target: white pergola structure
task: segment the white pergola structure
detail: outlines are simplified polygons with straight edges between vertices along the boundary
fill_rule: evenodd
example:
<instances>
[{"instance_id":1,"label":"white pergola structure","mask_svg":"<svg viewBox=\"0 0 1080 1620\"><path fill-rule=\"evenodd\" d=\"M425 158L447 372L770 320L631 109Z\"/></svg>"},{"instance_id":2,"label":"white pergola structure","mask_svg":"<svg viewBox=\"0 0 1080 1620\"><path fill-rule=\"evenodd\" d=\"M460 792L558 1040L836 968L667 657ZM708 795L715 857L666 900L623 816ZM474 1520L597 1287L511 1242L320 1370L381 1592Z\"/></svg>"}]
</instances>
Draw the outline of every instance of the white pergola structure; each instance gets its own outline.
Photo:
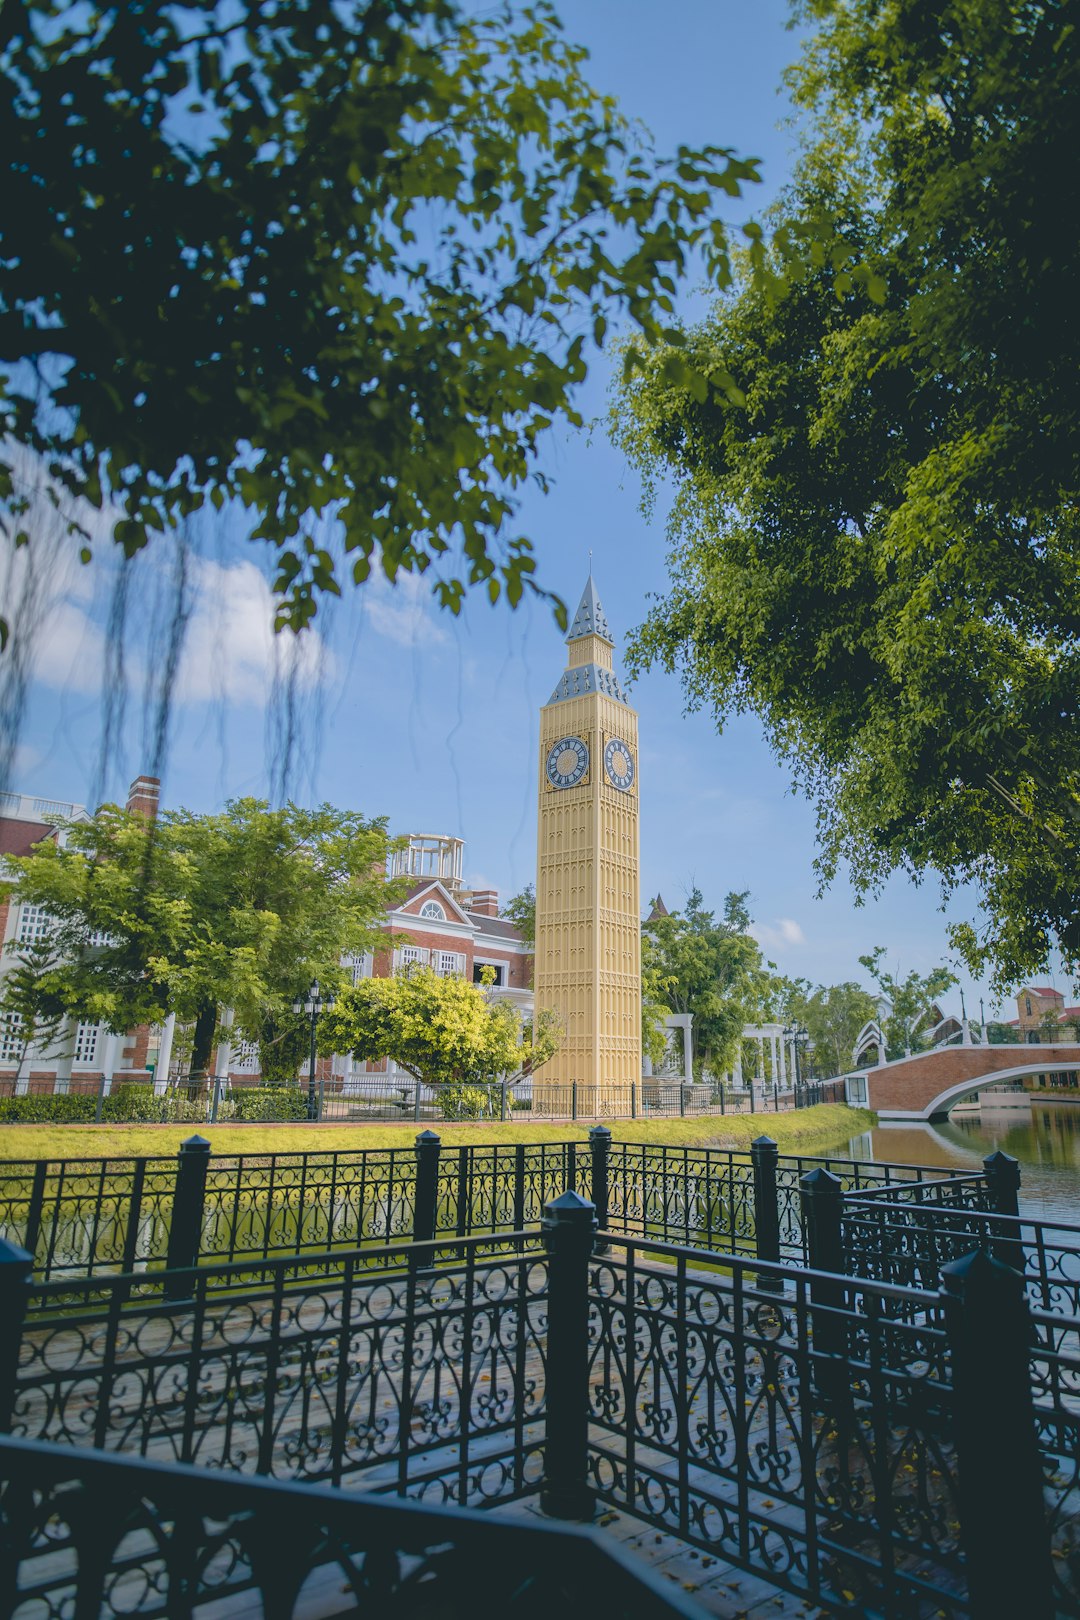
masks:
<instances>
[{"instance_id":1,"label":"white pergola structure","mask_svg":"<svg viewBox=\"0 0 1080 1620\"><path fill-rule=\"evenodd\" d=\"M786 1033L784 1025L777 1021L753 1026L743 1026L742 1041L757 1042L756 1080L786 1089L793 1085L796 1069L792 1037ZM745 1089L741 1051L732 1068L723 1078L730 1086Z\"/></svg>"}]
</instances>

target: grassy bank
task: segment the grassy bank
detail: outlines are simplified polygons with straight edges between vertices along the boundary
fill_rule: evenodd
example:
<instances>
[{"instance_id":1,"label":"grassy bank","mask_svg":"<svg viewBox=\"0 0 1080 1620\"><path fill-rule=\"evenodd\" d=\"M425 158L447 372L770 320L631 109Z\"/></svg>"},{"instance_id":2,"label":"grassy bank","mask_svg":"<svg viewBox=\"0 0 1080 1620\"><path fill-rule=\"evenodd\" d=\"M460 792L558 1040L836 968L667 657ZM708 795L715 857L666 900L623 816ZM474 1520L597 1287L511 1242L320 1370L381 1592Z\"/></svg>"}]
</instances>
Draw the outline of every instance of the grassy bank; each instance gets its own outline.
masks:
<instances>
[{"instance_id":1,"label":"grassy bank","mask_svg":"<svg viewBox=\"0 0 1080 1620\"><path fill-rule=\"evenodd\" d=\"M187 1125L17 1125L0 1128L0 1158L26 1160L87 1157L92 1158L174 1154L182 1141L195 1133L208 1137L216 1154L263 1154L315 1150L410 1147L418 1131L411 1125L225 1125L206 1127ZM842 1152L850 1136L871 1128L874 1115L834 1103L789 1113L618 1121L611 1124L613 1138L624 1141L747 1149L754 1138L764 1133L776 1140L782 1153L824 1154L831 1150ZM444 1144L586 1140L590 1123L505 1123L486 1121L475 1124L448 1124L435 1127Z\"/></svg>"}]
</instances>

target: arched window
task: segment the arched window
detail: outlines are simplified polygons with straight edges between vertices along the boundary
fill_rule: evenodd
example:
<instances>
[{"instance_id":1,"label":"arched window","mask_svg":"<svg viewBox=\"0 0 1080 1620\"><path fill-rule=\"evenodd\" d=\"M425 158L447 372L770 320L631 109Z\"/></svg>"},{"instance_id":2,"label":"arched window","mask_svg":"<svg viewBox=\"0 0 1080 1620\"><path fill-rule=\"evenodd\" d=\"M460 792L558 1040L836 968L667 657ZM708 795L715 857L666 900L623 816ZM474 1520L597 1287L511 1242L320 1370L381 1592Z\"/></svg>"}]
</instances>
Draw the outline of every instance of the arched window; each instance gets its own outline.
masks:
<instances>
[{"instance_id":1,"label":"arched window","mask_svg":"<svg viewBox=\"0 0 1080 1620\"><path fill-rule=\"evenodd\" d=\"M444 921L446 917L444 908L434 900L430 900L421 907L419 914L421 918L431 920Z\"/></svg>"}]
</instances>

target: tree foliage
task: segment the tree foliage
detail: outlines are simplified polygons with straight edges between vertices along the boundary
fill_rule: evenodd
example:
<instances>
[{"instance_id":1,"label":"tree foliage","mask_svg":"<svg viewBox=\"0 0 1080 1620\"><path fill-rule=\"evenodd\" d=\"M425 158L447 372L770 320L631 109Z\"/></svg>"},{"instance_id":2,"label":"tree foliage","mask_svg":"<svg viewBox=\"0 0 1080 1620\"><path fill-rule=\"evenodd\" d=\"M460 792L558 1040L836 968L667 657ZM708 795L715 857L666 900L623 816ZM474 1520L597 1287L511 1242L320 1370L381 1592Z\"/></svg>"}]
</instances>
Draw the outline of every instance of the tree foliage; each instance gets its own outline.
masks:
<instances>
[{"instance_id":1,"label":"tree foliage","mask_svg":"<svg viewBox=\"0 0 1080 1620\"><path fill-rule=\"evenodd\" d=\"M680 668L690 703L711 705L718 720L752 709L818 808L824 880L846 860L858 885L875 886L892 870L941 873L947 890L972 879L986 916L952 935L974 974L993 966L999 990L1029 974L1056 943L1071 966L1080 964L1080 724L1080 408L1075 381L1080 360L1080 242L1073 227L1080 195L1080 57L1068 8L1026 0L950 1L805 0L800 15L815 28L792 86L814 123L796 181L771 222L787 239L807 241L806 272L770 286L746 274L678 352L689 366L733 374L745 400L678 387L664 374L662 354L645 357L617 408L617 432L650 480L675 480L670 589L639 632L630 667ZM858 282L838 266L844 257L866 273Z\"/></svg>"},{"instance_id":2,"label":"tree foliage","mask_svg":"<svg viewBox=\"0 0 1080 1620\"><path fill-rule=\"evenodd\" d=\"M502 915L516 927L525 942L531 946L535 944L536 910L535 888L533 883L528 883L521 891L510 898L502 908Z\"/></svg>"},{"instance_id":3,"label":"tree foliage","mask_svg":"<svg viewBox=\"0 0 1080 1620\"><path fill-rule=\"evenodd\" d=\"M877 1006L872 996L857 982L846 981L830 986L818 985L806 999L801 1012L801 1019L808 1031L818 1073L822 1077L841 1075L851 1067L855 1042L863 1026L877 1015Z\"/></svg>"},{"instance_id":4,"label":"tree foliage","mask_svg":"<svg viewBox=\"0 0 1080 1620\"><path fill-rule=\"evenodd\" d=\"M923 976L913 969L902 978L888 970L884 963L886 947L876 947L874 951L859 958L860 964L866 968L888 1008L881 1022L889 1059L903 1057L926 1047L934 1016L933 1007L946 990L957 984L956 976L947 968L939 966Z\"/></svg>"},{"instance_id":5,"label":"tree foliage","mask_svg":"<svg viewBox=\"0 0 1080 1620\"><path fill-rule=\"evenodd\" d=\"M693 1062L695 1074L706 1068L717 1074L733 1057L763 970L759 947L748 931L750 924L746 893L731 893L726 897L722 921L717 921L715 912L704 910L701 893L695 886L688 896L685 911L654 917L642 930L642 982L648 1004L654 1009L653 1026L664 1011L693 1014Z\"/></svg>"},{"instance_id":6,"label":"tree foliage","mask_svg":"<svg viewBox=\"0 0 1080 1620\"><path fill-rule=\"evenodd\" d=\"M378 923L397 891L382 878L389 844L384 823L325 805L310 811L291 804L275 811L253 798L230 801L217 816L165 810L156 821L107 805L89 822L68 824L63 847L50 840L28 856L9 860L16 899L45 907L52 921L52 958L23 989L43 1019L69 1016L102 1022L117 1033L176 1014L195 1025L191 1066L197 1074L209 1065L220 1007L232 1007L238 1034L260 1042L266 1072L273 1071L276 1037L295 1028L290 1005L316 975L327 989L345 984L341 958L371 948L379 938ZM16 986L10 974L0 981L1 1005L15 1007Z\"/></svg>"},{"instance_id":7,"label":"tree foliage","mask_svg":"<svg viewBox=\"0 0 1080 1620\"><path fill-rule=\"evenodd\" d=\"M281 618L299 628L344 571L361 583L373 569L435 571L441 601L454 609L471 583L516 603L534 571L527 539L507 533L516 491L535 468L538 439L555 418L578 422L573 396L586 373L586 338L602 344L609 318L625 317L650 341L662 337L676 279L701 249L711 276L727 275L726 237L716 209L757 173L725 148L685 149L662 161L583 75L584 51L565 40L550 4L468 11L452 0L257 0L238 8L201 0L185 5L28 0L6 8L0 42L0 141L6 195L0 263L0 429L46 462L53 485L108 512L114 538L129 556L206 502L241 501L277 557ZM5 455L0 490L13 534L25 505ZM334 519L344 562L319 524Z\"/></svg>"},{"instance_id":8,"label":"tree foliage","mask_svg":"<svg viewBox=\"0 0 1080 1620\"><path fill-rule=\"evenodd\" d=\"M506 1000L489 999L485 987L454 976L440 976L427 967L412 967L409 972L387 977L369 977L346 989L320 1024L320 1040L325 1051L349 1051L366 1062L389 1057L421 1084L460 1086L507 1077L513 1082L539 1067L557 1051L562 1033L556 1014L542 1010L523 1030L518 1010Z\"/></svg>"}]
</instances>

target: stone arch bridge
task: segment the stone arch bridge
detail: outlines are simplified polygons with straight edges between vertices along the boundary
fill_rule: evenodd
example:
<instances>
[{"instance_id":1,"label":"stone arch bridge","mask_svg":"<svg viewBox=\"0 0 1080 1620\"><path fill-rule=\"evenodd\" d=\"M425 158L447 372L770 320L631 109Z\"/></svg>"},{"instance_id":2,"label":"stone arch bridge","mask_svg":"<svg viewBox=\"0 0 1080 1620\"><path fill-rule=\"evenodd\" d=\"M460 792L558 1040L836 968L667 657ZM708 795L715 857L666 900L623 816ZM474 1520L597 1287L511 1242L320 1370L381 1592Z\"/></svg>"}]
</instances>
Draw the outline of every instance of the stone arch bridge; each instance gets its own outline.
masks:
<instances>
[{"instance_id":1,"label":"stone arch bridge","mask_svg":"<svg viewBox=\"0 0 1080 1620\"><path fill-rule=\"evenodd\" d=\"M883 1120L930 1120L944 1118L955 1104L986 1085L1048 1072L1080 1072L1080 1044L1031 1044L1003 1046L957 1046L941 1048L859 1071L846 1077L848 1102L872 1108Z\"/></svg>"}]
</instances>

